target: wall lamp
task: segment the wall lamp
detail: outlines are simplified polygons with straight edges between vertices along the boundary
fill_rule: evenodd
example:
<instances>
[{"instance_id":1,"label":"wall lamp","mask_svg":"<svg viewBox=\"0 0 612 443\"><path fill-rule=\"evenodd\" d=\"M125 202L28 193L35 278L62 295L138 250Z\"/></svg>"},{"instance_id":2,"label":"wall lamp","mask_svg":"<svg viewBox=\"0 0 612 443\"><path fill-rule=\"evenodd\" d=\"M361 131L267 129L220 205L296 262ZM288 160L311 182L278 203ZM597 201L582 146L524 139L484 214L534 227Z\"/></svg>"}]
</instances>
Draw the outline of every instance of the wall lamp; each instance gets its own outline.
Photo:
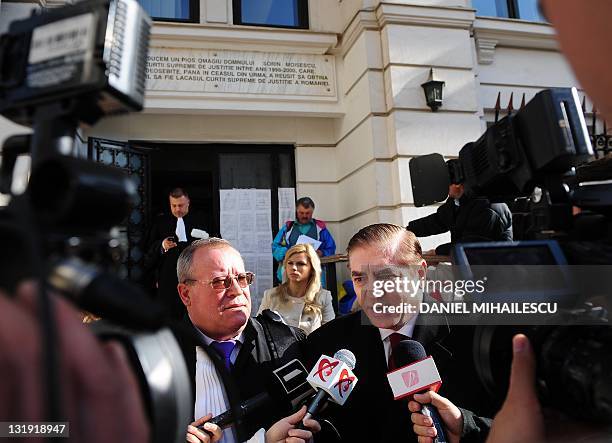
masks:
<instances>
[{"instance_id":1,"label":"wall lamp","mask_svg":"<svg viewBox=\"0 0 612 443\"><path fill-rule=\"evenodd\" d=\"M442 104L443 94L443 89L445 82L434 79L433 67L430 72L430 79L426 82L421 85L423 87L427 104L433 112L437 111Z\"/></svg>"}]
</instances>

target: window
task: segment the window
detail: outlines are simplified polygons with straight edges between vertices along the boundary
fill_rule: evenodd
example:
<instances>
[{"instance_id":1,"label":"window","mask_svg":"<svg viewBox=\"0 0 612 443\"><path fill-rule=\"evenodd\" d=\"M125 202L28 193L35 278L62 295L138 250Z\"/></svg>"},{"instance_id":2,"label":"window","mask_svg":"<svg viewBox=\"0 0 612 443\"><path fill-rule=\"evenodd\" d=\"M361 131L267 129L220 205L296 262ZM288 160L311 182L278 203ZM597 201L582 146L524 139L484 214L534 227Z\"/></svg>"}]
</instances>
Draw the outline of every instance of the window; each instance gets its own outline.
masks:
<instances>
[{"instance_id":1,"label":"window","mask_svg":"<svg viewBox=\"0 0 612 443\"><path fill-rule=\"evenodd\" d=\"M536 21L543 22L547 21L541 14L538 7L538 0L472 0L473 7L476 9L476 15L481 16L489 16L513 18L531 21Z\"/></svg>"},{"instance_id":2,"label":"window","mask_svg":"<svg viewBox=\"0 0 612 443\"><path fill-rule=\"evenodd\" d=\"M234 24L261 26L279 27L308 29L308 0L233 0L233 6Z\"/></svg>"},{"instance_id":3,"label":"window","mask_svg":"<svg viewBox=\"0 0 612 443\"><path fill-rule=\"evenodd\" d=\"M138 0L141 5L145 10L154 20L165 21L199 22L199 12L198 10L199 0Z\"/></svg>"}]
</instances>

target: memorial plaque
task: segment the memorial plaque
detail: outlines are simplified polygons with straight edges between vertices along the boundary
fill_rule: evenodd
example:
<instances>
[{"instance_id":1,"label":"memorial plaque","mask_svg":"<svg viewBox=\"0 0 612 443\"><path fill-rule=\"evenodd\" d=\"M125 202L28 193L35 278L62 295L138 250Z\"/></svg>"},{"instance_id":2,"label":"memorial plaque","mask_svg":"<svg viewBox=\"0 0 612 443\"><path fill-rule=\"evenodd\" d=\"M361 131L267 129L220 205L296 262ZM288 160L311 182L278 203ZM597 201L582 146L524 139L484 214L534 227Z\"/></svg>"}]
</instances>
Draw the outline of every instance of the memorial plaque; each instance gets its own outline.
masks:
<instances>
[{"instance_id":1,"label":"memorial plaque","mask_svg":"<svg viewBox=\"0 0 612 443\"><path fill-rule=\"evenodd\" d=\"M152 47L149 52L146 71L147 79L146 87L148 91L192 92L213 93L258 94L315 97L336 97L335 63L334 56L246 51L166 48Z\"/></svg>"}]
</instances>

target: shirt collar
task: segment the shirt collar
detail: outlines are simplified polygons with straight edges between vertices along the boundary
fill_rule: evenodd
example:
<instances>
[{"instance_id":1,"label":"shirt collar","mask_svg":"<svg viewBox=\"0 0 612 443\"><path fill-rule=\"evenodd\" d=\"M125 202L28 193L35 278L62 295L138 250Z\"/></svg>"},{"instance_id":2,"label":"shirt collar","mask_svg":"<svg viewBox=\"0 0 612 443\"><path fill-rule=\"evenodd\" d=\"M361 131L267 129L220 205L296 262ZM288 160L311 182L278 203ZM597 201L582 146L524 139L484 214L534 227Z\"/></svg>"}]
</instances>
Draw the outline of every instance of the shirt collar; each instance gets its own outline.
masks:
<instances>
[{"instance_id":1,"label":"shirt collar","mask_svg":"<svg viewBox=\"0 0 612 443\"><path fill-rule=\"evenodd\" d=\"M399 333L407 337L412 337L418 316L414 315L412 319L398 330L386 329L382 328L378 328L383 341L388 338L391 334L395 333Z\"/></svg>"},{"instance_id":2,"label":"shirt collar","mask_svg":"<svg viewBox=\"0 0 612 443\"><path fill-rule=\"evenodd\" d=\"M302 224L296 219L295 222L298 226L306 226L315 224L315 220L313 217L308 223Z\"/></svg>"},{"instance_id":3,"label":"shirt collar","mask_svg":"<svg viewBox=\"0 0 612 443\"><path fill-rule=\"evenodd\" d=\"M194 325L193 325L195 329L199 335L203 340L208 347L213 341L218 341L211 338L204 333L198 328ZM242 345L244 342L244 329L241 333L229 340L224 340L227 341L236 341L234 342L239 343Z\"/></svg>"}]
</instances>

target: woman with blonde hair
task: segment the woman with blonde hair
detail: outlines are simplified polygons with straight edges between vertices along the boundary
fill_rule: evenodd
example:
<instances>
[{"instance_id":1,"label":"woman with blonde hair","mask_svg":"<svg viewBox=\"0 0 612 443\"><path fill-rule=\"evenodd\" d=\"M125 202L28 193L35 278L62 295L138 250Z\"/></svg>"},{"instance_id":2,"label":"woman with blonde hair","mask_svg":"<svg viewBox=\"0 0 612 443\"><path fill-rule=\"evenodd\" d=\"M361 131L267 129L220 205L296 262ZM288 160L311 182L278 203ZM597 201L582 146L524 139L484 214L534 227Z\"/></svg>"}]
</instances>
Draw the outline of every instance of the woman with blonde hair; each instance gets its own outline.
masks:
<instances>
[{"instance_id":1,"label":"woman with blonde hair","mask_svg":"<svg viewBox=\"0 0 612 443\"><path fill-rule=\"evenodd\" d=\"M330 291L321 288L321 266L319 258L312 246L307 244L298 244L288 249L283 262L283 283L276 287L265 291L258 313L260 313L265 309L269 309L281 315L287 324L300 328L308 334L325 323L335 318Z\"/></svg>"}]
</instances>

